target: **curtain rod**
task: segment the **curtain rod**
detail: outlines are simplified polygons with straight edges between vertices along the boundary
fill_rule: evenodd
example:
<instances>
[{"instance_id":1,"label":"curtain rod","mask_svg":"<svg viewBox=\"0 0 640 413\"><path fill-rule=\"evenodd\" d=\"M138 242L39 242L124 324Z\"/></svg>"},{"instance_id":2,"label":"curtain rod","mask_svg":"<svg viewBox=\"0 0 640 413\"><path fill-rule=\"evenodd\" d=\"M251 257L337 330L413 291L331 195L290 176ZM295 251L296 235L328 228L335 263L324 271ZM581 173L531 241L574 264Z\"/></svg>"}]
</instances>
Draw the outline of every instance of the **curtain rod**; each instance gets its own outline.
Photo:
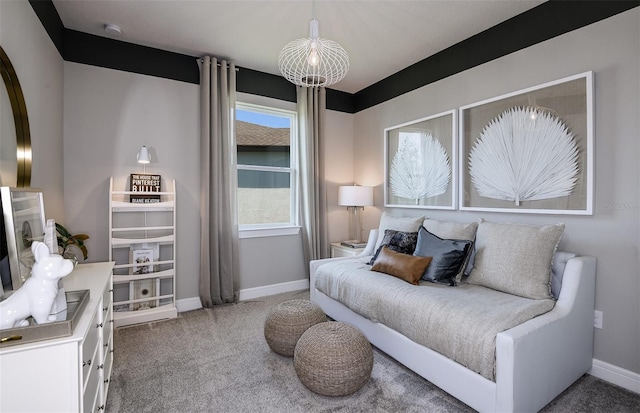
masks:
<instances>
[{"instance_id":1,"label":"curtain rod","mask_svg":"<svg viewBox=\"0 0 640 413\"><path fill-rule=\"evenodd\" d=\"M201 63L205 62L204 61L204 59L202 58L197 58L197 61ZM237 72L241 69L239 67L235 67L235 71ZM216 66L219 67L221 66L220 63L217 63Z\"/></svg>"}]
</instances>

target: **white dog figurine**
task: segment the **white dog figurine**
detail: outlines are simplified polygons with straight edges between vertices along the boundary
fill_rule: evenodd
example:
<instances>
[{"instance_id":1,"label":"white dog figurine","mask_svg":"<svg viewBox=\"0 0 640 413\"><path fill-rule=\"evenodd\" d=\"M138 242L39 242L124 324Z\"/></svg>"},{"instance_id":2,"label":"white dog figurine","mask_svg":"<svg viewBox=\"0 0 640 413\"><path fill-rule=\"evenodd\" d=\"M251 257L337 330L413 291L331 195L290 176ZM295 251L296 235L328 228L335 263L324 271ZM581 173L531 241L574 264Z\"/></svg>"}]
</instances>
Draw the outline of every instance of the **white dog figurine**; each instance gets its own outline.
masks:
<instances>
[{"instance_id":1,"label":"white dog figurine","mask_svg":"<svg viewBox=\"0 0 640 413\"><path fill-rule=\"evenodd\" d=\"M31 315L38 325L55 320L55 316L50 317L50 313L54 301L58 293L58 280L71 273L73 269L73 264L71 260L64 259L59 255L50 253L48 247L43 243L34 241L31 247L35 260L32 270L31 275L20 288L5 300L0 303L0 329L5 329L29 325L26 319Z\"/></svg>"}]
</instances>

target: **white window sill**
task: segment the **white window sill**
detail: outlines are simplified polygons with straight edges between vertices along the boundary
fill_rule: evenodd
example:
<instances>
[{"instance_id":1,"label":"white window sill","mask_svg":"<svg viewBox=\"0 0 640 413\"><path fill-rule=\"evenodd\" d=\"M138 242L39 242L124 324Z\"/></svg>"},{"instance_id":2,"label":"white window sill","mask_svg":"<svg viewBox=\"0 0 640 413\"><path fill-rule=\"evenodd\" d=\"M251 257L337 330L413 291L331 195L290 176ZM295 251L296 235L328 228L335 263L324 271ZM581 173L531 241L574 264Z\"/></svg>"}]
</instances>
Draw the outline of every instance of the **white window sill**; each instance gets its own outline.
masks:
<instances>
[{"instance_id":1,"label":"white window sill","mask_svg":"<svg viewBox=\"0 0 640 413\"><path fill-rule=\"evenodd\" d=\"M287 236L296 235L300 233L302 227L296 226L289 226L285 227L257 228L248 228L239 230L239 239L251 238L268 237Z\"/></svg>"}]
</instances>

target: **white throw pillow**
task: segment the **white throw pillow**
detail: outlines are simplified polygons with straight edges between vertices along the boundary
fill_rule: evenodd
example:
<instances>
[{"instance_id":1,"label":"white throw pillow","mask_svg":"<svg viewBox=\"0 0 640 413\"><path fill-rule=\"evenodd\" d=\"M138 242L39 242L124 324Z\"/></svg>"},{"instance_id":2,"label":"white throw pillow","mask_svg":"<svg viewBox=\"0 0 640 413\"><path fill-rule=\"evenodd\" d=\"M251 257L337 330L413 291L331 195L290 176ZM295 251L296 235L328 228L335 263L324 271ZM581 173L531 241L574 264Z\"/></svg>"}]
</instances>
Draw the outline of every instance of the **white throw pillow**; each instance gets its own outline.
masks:
<instances>
[{"instance_id":1,"label":"white throw pillow","mask_svg":"<svg viewBox=\"0 0 640 413\"><path fill-rule=\"evenodd\" d=\"M542 299L553 298L550 290L551 276L551 264L559 242L565 228L564 224L560 224L545 226L481 222L478 227L476 238L476 254L474 266L467 280L469 284L479 285L520 296L533 299Z\"/></svg>"},{"instance_id":2,"label":"white throw pillow","mask_svg":"<svg viewBox=\"0 0 640 413\"><path fill-rule=\"evenodd\" d=\"M422 224L425 216L411 217L395 217L384 211L380 219L378 237L375 246L374 251L377 251L381 244L385 234L385 230L389 229L404 232L417 232Z\"/></svg>"}]
</instances>

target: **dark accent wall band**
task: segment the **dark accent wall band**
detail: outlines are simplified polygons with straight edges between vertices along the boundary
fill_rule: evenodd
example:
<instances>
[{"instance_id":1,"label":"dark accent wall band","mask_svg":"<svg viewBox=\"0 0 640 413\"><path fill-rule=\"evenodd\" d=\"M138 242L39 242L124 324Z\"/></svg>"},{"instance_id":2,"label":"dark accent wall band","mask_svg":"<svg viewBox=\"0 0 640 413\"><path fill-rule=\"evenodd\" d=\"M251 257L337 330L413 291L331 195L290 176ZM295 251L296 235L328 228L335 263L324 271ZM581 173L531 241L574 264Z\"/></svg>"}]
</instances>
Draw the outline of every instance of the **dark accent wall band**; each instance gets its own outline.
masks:
<instances>
[{"instance_id":1,"label":"dark accent wall band","mask_svg":"<svg viewBox=\"0 0 640 413\"><path fill-rule=\"evenodd\" d=\"M327 109L350 113L356 113L431 83L503 56L639 6L640 0L574 0L550 0L408 67L354 94L327 88ZM51 0L30 0L30 4L62 56L64 60L199 84L199 70L195 56L190 56L92 35L65 28ZM238 68L237 91L293 102L297 101L295 86L282 77L246 68Z\"/></svg>"},{"instance_id":2,"label":"dark accent wall band","mask_svg":"<svg viewBox=\"0 0 640 413\"><path fill-rule=\"evenodd\" d=\"M191 83L199 84L199 70L196 57L171 52L97 36L65 28L64 37L63 59L67 61L86 64L113 69L165 78Z\"/></svg>"},{"instance_id":3,"label":"dark accent wall band","mask_svg":"<svg viewBox=\"0 0 640 413\"><path fill-rule=\"evenodd\" d=\"M615 15L640 5L640 1L565 1L551 0L458 43L440 52L410 66L360 91L355 94L355 113L439 80L533 45Z\"/></svg>"},{"instance_id":4,"label":"dark accent wall band","mask_svg":"<svg viewBox=\"0 0 640 413\"><path fill-rule=\"evenodd\" d=\"M51 0L29 0L30 4L61 56L63 56L63 34L65 29L57 11Z\"/></svg>"}]
</instances>

